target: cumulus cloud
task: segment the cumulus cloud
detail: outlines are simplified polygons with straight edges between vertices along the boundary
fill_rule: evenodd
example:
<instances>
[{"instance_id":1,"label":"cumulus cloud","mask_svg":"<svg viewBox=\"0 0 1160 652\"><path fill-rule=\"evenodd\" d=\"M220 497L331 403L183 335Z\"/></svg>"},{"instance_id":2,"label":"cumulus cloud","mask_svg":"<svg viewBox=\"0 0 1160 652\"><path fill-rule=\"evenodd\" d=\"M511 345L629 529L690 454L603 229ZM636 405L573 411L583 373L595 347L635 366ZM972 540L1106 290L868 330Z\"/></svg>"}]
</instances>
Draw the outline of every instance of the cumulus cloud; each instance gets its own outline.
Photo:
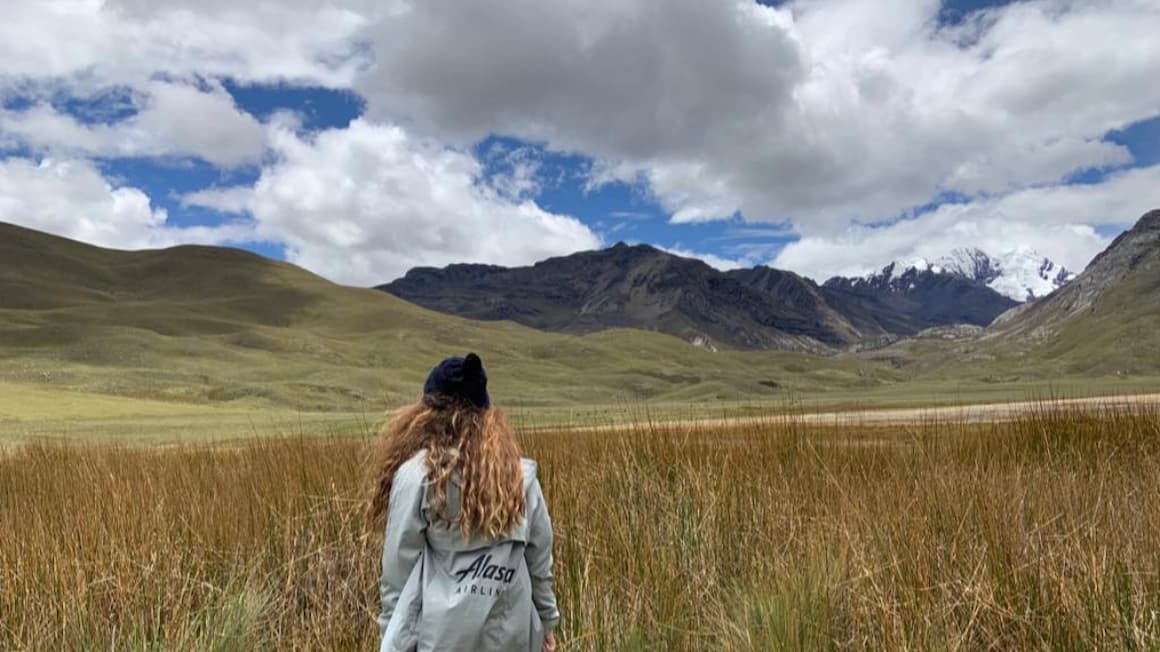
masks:
<instances>
[{"instance_id":1,"label":"cumulus cloud","mask_svg":"<svg viewBox=\"0 0 1160 652\"><path fill-rule=\"evenodd\" d=\"M510 134L597 157L599 181L643 179L677 222L717 219L740 212L749 220L793 221L803 234L836 233L852 222L891 218L949 190L975 196L1000 194L1058 180L1078 170L1119 166L1131 161L1127 149L1101 139L1108 131L1160 113L1160 87L1152 82L1160 56L1160 5L1136 0L1030 0L974 14L957 27L940 26L938 0L799 0L773 10L748 1L610 0L580 3L509 0L470 4L436 0L408 5L369 30L377 63L355 82L368 99L372 115L403 120L426 133L467 142L489 132Z\"/></svg>"},{"instance_id":2,"label":"cumulus cloud","mask_svg":"<svg viewBox=\"0 0 1160 652\"><path fill-rule=\"evenodd\" d=\"M357 120L346 129L324 131L309 139L285 130L276 131L272 140L278 161L265 168L254 187L204 191L184 198L188 202L223 209L245 209L254 219L259 237L285 243L289 260L333 279L353 284L368 285L390 281L415 266L473 262L514 265L531 263L549 256L598 247L601 240L577 219L544 211L532 201L511 196L482 180L483 166L470 154L410 135L401 128Z\"/></svg>"},{"instance_id":3,"label":"cumulus cloud","mask_svg":"<svg viewBox=\"0 0 1160 652\"><path fill-rule=\"evenodd\" d=\"M488 180L491 185L504 196L514 200L522 200L532 198L538 195L542 189L541 170L542 165L538 154L534 148L525 146L512 148L498 143L490 147L484 154L484 161L491 172Z\"/></svg>"},{"instance_id":4,"label":"cumulus cloud","mask_svg":"<svg viewBox=\"0 0 1160 652\"><path fill-rule=\"evenodd\" d=\"M82 160L43 160L39 162L21 158L0 159L0 220L102 246L130 249L163 247L184 243L218 244L252 239L250 229L243 224L209 227L177 228L168 225L166 211L153 206L149 197L138 188L113 186L90 162Z\"/></svg>"},{"instance_id":5,"label":"cumulus cloud","mask_svg":"<svg viewBox=\"0 0 1160 652\"><path fill-rule=\"evenodd\" d=\"M0 129L31 150L57 156L134 157L192 156L223 167L259 162L264 151L265 129L256 119L236 107L231 96L217 83L207 83L205 88L189 84L152 81L143 86L144 93L134 98L134 114L124 119L107 122L83 123L74 116L57 110L47 103L41 103L24 110L0 110Z\"/></svg>"},{"instance_id":6,"label":"cumulus cloud","mask_svg":"<svg viewBox=\"0 0 1160 652\"><path fill-rule=\"evenodd\" d=\"M726 271L751 267L757 264L755 260L748 258L730 258L713 254L699 252L679 247L658 247L662 250L674 255L686 258L690 258L699 260L720 271Z\"/></svg>"},{"instance_id":7,"label":"cumulus cloud","mask_svg":"<svg viewBox=\"0 0 1160 652\"><path fill-rule=\"evenodd\" d=\"M16 97L34 104L25 110L0 110L0 146L24 145L35 151L55 156L196 157L222 167L257 162L263 153L262 126L236 106L219 81L228 78L243 83L275 83L348 88L358 70L368 65L371 55L358 36L377 12L389 10L390 3L312 0L244 3L222 0L80 0L65 2L18 2L6 7L0 26L0 102ZM125 89L139 113L128 119L90 124L50 106L48 99L107 95L110 89Z\"/></svg>"},{"instance_id":8,"label":"cumulus cloud","mask_svg":"<svg viewBox=\"0 0 1160 652\"><path fill-rule=\"evenodd\" d=\"M118 84L136 85L161 72L179 77L228 77L246 81L282 81L346 87L360 67L367 65L367 54L356 37L376 11L390 9L390 3L312 0L244 3L231 0L78 0L66 2L7 2L0 26L0 87L30 80L59 82L94 88Z\"/></svg>"},{"instance_id":9,"label":"cumulus cloud","mask_svg":"<svg viewBox=\"0 0 1160 652\"><path fill-rule=\"evenodd\" d=\"M1160 204L1160 165L1119 172L1104 183L1027 189L1003 197L958 204L945 204L930 212L886 226L854 226L834 236L808 236L785 246L770 264L807 275L820 282L834 275L857 276L878 270L891 261L918 258L936 258L957 247L976 247L995 255L1026 245L1069 269L1079 272L1111 241L1098 233L1094 226L1130 227L1135 219Z\"/></svg>"},{"instance_id":10,"label":"cumulus cloud","mask_svg":"<svg viewBox=\"0 0 1160 652\"><path fill-rule=\"evenodd\" d=\"M512 155L502 173L486 179L467 148L489 134L510 135L549 150L590 156L589 188L617 181L641 185L679 224L741 216L752 222L790 223L804 239L776 259L811 274L866 267L897 253L914 254L956 234L980 244L999 228L1071 266L1080 266L1099 238L1082 228L1101 223L1095 201L1074 199L1062 181L1079 170L1119 170L1134 164L1128 149L1106 139L1107 132L1159 114L1160 4L1150 0L1026 0L973 13L954 26L939 23L939 0L791 0L772 9L748 0L493 0L465 3L448 0L293 0L247 3L230 0L80 0L15 3L0 24L0 98L99 93L111 87L128 87L141 112L131 118L92 125L42 103L0 113L0 148L20 144L53 156L197 156L222 167L254 162L271 152L278 157L255 188L192 194L186 201L252 215L268 237L282 239L296 261L353 283L379 282L411 265L479 259L507 263L593 246L599 239L573 219L545 212L533 202L542 182L535 158ZM367 99L368 116L349 130L297 137L276 124L262 126L236 109L215 79L353 88ZM1121 174L1089 192L1107 199L1106 220L1131 219L1106 189L1128 183ZM964 198L964 204L896 221L948 192ZM367 137L382 153L355 142Z\"/></svg>"},{"instance_id":11,"label":"cumulus cloud","mask_svg":"<svg viewBox=\"0 0 1160 652\"><path fill-rule=\"evenodd\" d=\"M755 113L766 117L789 99L793 81L799 74L797 52L784 30L768 29L753 16L763 11L755 3L688 1L595 0L590 2L541 2L534 0L514 0L465 4L449 0L412 3L371 30L377 64L356 82L378 115L403 116L425 130L458 135L469 141L498 130L610 157L648 158L664 152L678 153L709 144L733 129L731 122Z\"/></svg>"}]
</instances>

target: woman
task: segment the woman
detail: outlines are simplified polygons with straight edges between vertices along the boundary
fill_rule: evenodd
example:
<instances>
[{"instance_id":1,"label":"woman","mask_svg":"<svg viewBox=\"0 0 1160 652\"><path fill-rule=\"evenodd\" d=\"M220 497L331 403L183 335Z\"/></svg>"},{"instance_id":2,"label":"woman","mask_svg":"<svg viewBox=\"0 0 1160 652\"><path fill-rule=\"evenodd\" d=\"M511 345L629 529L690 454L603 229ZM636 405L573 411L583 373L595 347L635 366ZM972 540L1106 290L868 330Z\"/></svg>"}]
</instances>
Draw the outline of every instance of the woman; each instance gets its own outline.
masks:
<instances>
[{"instance_id":1,"label":"woman","mask_svg":"<svg viewBox=\"0 0 1160 652\"><path fill-rule=\"evenodd\" d=\"M503 413L489 404L486 373L477 354L445 359L429 373L421 401L397 412L380 436L371 519L375 529L385 528L381 581L380 652L409 650L551 652L556 646L553 631L560 619L552 586L552 529L533 460L521 459L513 432Z\"/></svg>"}]
</instances>

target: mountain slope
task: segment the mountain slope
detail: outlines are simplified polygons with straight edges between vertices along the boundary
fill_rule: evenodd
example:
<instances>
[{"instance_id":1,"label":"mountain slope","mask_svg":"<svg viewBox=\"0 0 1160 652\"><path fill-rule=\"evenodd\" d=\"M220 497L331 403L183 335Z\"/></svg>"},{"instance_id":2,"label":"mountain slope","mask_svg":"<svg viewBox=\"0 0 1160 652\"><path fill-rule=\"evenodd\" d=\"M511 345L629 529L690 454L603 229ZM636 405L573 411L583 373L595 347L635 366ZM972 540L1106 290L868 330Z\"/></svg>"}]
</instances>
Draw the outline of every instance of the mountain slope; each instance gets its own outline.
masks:
<instances>
[{"instance_id":1,"label":"mountain slope","mask_svg":"<svg viewBox=\"0 0 1160 652\"><path fill-rule=\"evenodd\" d=\"M913 267L901 269L895 265L889 265L879 274L866 278L850 279L838 277L827 280L823 287L835 303L850 305L845 311L852 314L856 309L860 319L874 322L891 331L908 335L927 328L953 324L987 325L998 315L1014 306L1016 302L973 280L954 275Z\"/></svg>"},{"instance_id":2,"label":"mountain slope","mask_svg":"<svg viewBox=\"0 0 1160 652\"><path fill-rule=\"evenodd\" d=\"M83 309L94 319L99 317L114 325L140 317L110 308L147 303L179 313L192 331L198 331L194 321L211 331L231 332L239 323L278 325L288 323L300 310L323 298L326 282L289 265L272 261L239 249L187 246L160 251L114 252L22 228L0 223L0 309L46 311L61 309Z\"/></svg>"},{"instance_id":3,"label":"mountain slope","mask_svg":"<svg viewBox=\"0 0 1160 652\"><path fill-rule=\"evenodd\" d=\"M692 342L715 342L745 348L770 348L804 351L820 351L845 345L855 336L846 322L829 310L817 311L818 303L806 299L809 282L797 277L777 287L756 288L739 276L726 275L697 260L678 257L647 245L629 246L622 243L611 248L548 259L529 267L511 268L477 265L453 265L444 269L418 268L379 289L432 309L476 319L509 319L538 329L580 333L622 327L665 332Z\"/></svg>"},{"instance_id":4,"label":"mountain slope","mask_svg":"<svg viewBox=\"0 0 1160 652\"><path fill-rule=\"evenodd\" d=\"M1018 306L1001 315L987 329L938 329L866 354L867 359L890 363L917 376L994 383L1014 382L1037 378L1153 378L1160 373L1160 211L1151 211L1120 236L1076 278L1044 298Z\"/></svg>"},{"instance_id":5,"label":"mountain slope","mask_svg":"<svg viewBox=\"0 0 1160 652\"><path fill-rule=\"evenodd\" d=\"M826 291L810 280L792 272L774 269L767 266L758 266L750 269L741 269L724 272L727 276L761 293L766 300L780 307L790 320L797 320L801 325L801 332L808 332L807 324L826 324L828 329L838 335L842 343L848 344L872 338L887 336L892 332L874 324L854 323L849 317L833 307Z\"/></svg>"},{"instance_id":6,"label":"mountain slope","mask_svg":"<svg viewBox=\"0 0 1160 652\"><path fill-rule=\"evenodd\" d=\"M1133 228L1122 234L1075 279L1046 298L1016 309L996 320L983 338L1001 348L1034 347L1034 355L1066 365L1066 372L1133 373L1160 368L1160 209L1142 216Z\"/></svg>"},{"instance_id":7,"label":"mountain slope","mask_svg":"<svg viewBox=\"0 0 1160 652\"><path fill-rule=\"evenodd\" d=\"M337 285L297 267L231 248L189 247L137 252L106 250L0 222L0 383L33 384L43 387L194 403L290 407L312 410L381 408L413 399L429 366L447 354L478 350L492 372L493 395L500 404L525 406L597 403L644 399L679 401L767 396L786 389L806 390L848 386L871 386L896 379L898 375L866 361L807 358L779 352L709 352L661 334L616 329L582 337L546 333L508 322L480 322L432 312L379 291Z\"/></svg>"}]
</instances>

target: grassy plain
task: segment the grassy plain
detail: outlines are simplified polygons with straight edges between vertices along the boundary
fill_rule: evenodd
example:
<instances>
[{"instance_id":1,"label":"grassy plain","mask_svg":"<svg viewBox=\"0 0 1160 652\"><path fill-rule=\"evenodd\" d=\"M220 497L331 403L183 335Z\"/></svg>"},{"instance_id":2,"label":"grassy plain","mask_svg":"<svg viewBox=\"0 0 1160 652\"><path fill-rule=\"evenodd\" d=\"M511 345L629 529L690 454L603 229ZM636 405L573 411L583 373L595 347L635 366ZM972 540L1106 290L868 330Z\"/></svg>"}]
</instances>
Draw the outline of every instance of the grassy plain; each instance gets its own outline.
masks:
<instances>
[{"instance_id":1,"label":"grassy plain","mask_svg":"<svg viewBox=\"0 0 1160 652\"><path fill-rule=\"evenodd\" d=\"M368 402L360 409L349 408L323 411L300 410L263 404L203 403L75 391L42 385L0 382L0 445L30 438L50 438L152 443L215 441L284 436L370 436L386 412L404 402L400 400ZM526 429L602 426L631 423L734 419L778 415L968 405L1152 393L1160 391L1160 377L990 384L953 382L901 383L870 389L835 389L806 393L785 391L766 397L712 401L625 401L590 404L506 405L513 422ZM507 397L493 391L498 403Z\"/></svg>"},{"instance_id":2,"label":"grassy plain","mask_svg":"<svg viewBox=\"0 0 1160 652\"><path fill-rule=\"evenodd\" d=\"M1062 649L1157 649L1160 639L1160 410L1143 406L1124 412L1037 411L1013 423L926 423L919 426L834 428L783 418L708 431L642 424L627 431L581 433L541 429L521 435L525 452L538 459L557 534L557 589L564 615L563 650ZM379 538L362 530L362 479L369 441L364 437L267 436L229 444L130 445L125 443L27 440L0 454L0 521L9 527L0 541L0 649L129 650L373 649Z\"/></svg>"}]
</instances>

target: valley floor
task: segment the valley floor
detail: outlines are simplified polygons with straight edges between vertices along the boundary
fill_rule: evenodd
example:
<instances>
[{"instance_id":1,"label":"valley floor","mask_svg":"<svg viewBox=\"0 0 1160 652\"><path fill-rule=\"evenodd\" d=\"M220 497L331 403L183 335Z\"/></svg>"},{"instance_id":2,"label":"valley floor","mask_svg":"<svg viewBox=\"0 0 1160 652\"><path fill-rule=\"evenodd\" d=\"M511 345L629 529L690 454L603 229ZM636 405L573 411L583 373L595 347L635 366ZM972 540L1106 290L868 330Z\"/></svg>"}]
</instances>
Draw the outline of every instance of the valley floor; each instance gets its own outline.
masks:
<instances>
[{"instance_id":1,"label":"valley floor","mask_svg":"<svg viewBox=\"0 0 1160 652\"><path fill-rule=\"evenodd\" d=\"M630 428L639 423L679 424L688 427L713 427L751 423L790 416L813 423L846 424L922 423L931 420L970 421L1007 420L1048 405L1084 407L1094 409L1160 402L1160 378L1066 380L1047 383L969 384L947 382L907 383L874 388L797 394L787 393L767 399L645 403L628 401L609 404L506 408L516 426L526 430L549 428L591 429ZM390 405L367 405L365 410L321 412L228 403L184 403L143 397L96 394L38 385L0 382L0 446L39 438L133 442L148 444L205 441L221 441L270 436L370 436L376 432L390 413Z\"/></svg>"},{"instance_id":2,"label":"valley floor","mask_svg":"<svg viewBox=\"0 0 1160 652\"><path fill-rule=\"evenodd\" d=\"M725 428L738 428L785 420L801 424L817 424L852 427L894 425L920 425L926 423L992 423L1015 420L1039 413L1077 413L1096 414L1148 410L1160 405L1160 393L1153 393L1065 399L1052 399L912 408L887 408L821 412L814 412L802 410L764 415L713 419L690 419L678 421L662 421L655 424L663 427L710 431ZM573 429L580 431L618 430L637 430L641 424L628 422L604 426L581 426Z\"/></svg>"}]
</instances>

